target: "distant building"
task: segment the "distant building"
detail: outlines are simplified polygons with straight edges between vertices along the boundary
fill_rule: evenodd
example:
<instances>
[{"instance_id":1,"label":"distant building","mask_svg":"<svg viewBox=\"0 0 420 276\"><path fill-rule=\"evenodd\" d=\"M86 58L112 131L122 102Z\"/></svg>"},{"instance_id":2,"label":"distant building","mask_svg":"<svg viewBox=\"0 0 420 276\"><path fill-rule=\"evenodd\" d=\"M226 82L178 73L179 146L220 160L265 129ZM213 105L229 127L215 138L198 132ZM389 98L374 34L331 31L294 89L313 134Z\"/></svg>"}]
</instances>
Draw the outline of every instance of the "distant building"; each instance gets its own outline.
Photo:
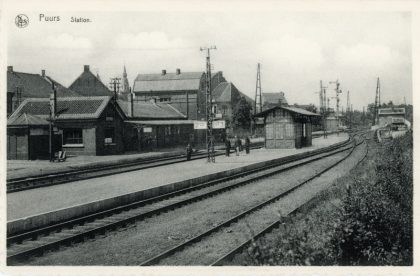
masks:
<instances>
[{"instance_id":1,"label":"distant building","mask_svg":"<svg viewBox=\"0 0 420 276\"><path fill-rule=\"evenodd\" d=\"M42 70L40 74L17 72L13 70L13 66L7 66L7 114L8 116L15 111L20 104L27 98L49 98L53 91L53 82L57 92L57 97L74 97L79 95L71 90L61 85L50 77L46 75L46 71Z\"/></svg>"},{"instance_id":2,"label":"distant building","mask_svg":"<svg viewBox=\"0 0 420 276\"><path fill-rule=\"evenodd\" d=\"M165 69L159 74L138 74L134 82L132 91L135 95L135 101L149 101L150 99L154 99L158 102L163 103L168 103L187 116L188 119L197 120L204 120L206 115L205 102L206 104L206 74L203 72L182 72L179 68L173 73L168 73ZM212 81L211 79L212 91L221 82L226 81L221 72L212 73Z\"/></svg>"},{"instance_id":3,"label":"distant building","mask_svg":"<svg viewBox=\"0 0 420 276\"><path fill-rule=\"evenodd\" d=\"M382 127L393 124L394 123L404 123L405 121L405 108L401 107L394 107L392 108L379 108L378 110L379 126Z\"/></svg>"},{"instance_id":4,"label":"distant building","mask_svg":"<svg viewBox=\"0 0 420 276\"><path fill-rule=\"evenodd\" d=\"M287 106L288 104L287 100L286 100L284 92L277 92L275 93L262 93L262 104L263 110L269 109L276 106Z\"/></svg>"},{"instance_id":5,"label":"distant building","mask_svg":"<svg viewBox=\"0 0 420 276\"><path fill-rule=\"evenodd\" d=\"M113 96L113 92L110 91L105 84L103 84L101 80L90 71L89 65L84 65L84 70L80 76L68 87L82 96Z\"/></svg>"},{"instance_id":6,"label":"distant building","mask_svg":"<svg viewBox=\"0 0 420 276\"><path fill-rule=\"evenodd\" d=\"M255 116L264 118L265 128L265 144L266 148L299 148L312 145L312 124L313 118L318 117L319 115L300 108L281 106L275 106L275 107L268 109L257 114Z\"/></svg>"},{"instance_id":7,"label":"distant building","mask_svg":"<svg viewBox=\"0 0 420 276\"><path fill-rule=\"evenodd\" d=\"M55 129L54 134L54 143L53 147L54 151L64 150L70 155L105 155L122 153L124 151L123 136L123 124L126 117L118 104L115 104L112 98L108 96L98 96L94 97L63 97L57 99L57 115L54 125ZM45 153L48 152L48 141L49 137L48 126L45 122L49 119L50 107L49 98L27 98L10 117L8 121L8 156L12 159L37 159L45 157ZM28 154L21 154L27 149ZM22 142L26 142L27 146L23 146Z\"/></svg>"},{"instance_id":8,"label":"distant building","mask_svg":"<svg viewBox=\"0 0 420 276\"><path fill-rule=\"evenodd\" d=\"M213 112L215 115L216 119L222 119L230 121L232 120L235 106L239 101L242 96L249 103L252 108L254 107L254 101L249 97L244 94L238 90L234 84L230 82L222 82L214 88L212 92L213 104L212 103L213 108Z\"/></svg>"}]
</instances>

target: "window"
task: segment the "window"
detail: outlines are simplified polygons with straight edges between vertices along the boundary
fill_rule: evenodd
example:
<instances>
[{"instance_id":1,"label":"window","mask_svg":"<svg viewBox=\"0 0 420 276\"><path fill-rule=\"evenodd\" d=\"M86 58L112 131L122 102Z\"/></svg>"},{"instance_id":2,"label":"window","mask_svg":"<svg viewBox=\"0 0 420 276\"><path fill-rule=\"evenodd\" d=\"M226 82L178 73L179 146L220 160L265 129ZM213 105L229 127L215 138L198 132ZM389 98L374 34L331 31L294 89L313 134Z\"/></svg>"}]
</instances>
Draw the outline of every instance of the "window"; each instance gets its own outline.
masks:
<instances>
[{"instance_id":1,"label":"window","mask_svg":"<svg viewBox=\"0 0 420 276\"><path fill-rule=\"evenodd\" d=\"M162 102L170 102L171 100L171 98L169 97L165 97L163 98L159 98L159 101Z\"/></svg>"},{"instance_id":2,"label":"window","mask_svg":"<svg viewBox=\"0 0 420 276\"><path fill-rule=\"evenodd\" d=\"M303 137L306 137L306 125L304 122L302 126L303 133Z\"/></svg>"},{"instance_id":3,"label":"window","mask_svg":"<svg viewBox=\"0 0 420 276\"><path fill-rule=\"evenodd\" d=\"M105 128L105 144L112 144L114 141L115 133L115 129L113 128Z\"/></svg>"},{"instance_id":4,"label":"window","mask_svg":"<svg viewBox=\"0 0 420 276\"><path fill-rule=\"evenodd\" d=\"M82 145L83 143L82 129L64 129L63 132L63 136L64 144L67 145L76 145L74 144Z\"/></svg>"}]
</instances>

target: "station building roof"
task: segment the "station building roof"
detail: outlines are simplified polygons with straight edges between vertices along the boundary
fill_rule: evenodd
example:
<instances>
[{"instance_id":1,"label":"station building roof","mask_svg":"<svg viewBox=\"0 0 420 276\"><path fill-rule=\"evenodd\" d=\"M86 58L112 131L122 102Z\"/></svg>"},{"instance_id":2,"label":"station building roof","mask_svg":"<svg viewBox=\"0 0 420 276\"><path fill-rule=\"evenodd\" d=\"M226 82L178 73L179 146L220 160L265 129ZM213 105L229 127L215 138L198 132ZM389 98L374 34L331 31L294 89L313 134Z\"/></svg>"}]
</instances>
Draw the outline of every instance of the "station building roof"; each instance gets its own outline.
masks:
<instances>
[{"instance_id":1,"label":"station building roof","mask_svg":"<svg viewBox=\"0 0 420 276\"><path fill-rule=\"evenodd\" d=\"M184 91L199 90L202 78L206 75L202 72L186 72L166 73L166 71L159 74L138 74L134 81L133 90L134 93L146 92L163 91Z\"/></svg>"},{"instance_id":2,"label":"station building roof","mask_svg":"<svg viewBox=\"0 0 420 276\"><path fill-rule=\"evenodd\" d=\"M397 107L393 107L395 108L379 108L378 111L378 115L404 115L405 113L405 108Z\"/></svg>"},{"instance_id":3,"label":"station building roof","mask_svg":"<svg viewBox=\"0 0 420 276\"><path fill-rule=\"evenodd\" d=\"M131 117L129 110L130 106L130 102L128 101L118 100L118 103L127 117L133 119L137 118L138 119L186 119L187 117L182 113L170 104L162 103L158 103L147 101L133 101L133 112Z\"/></svg>"},{"instance_id":4,"label":"station building roof","mask_svg":"<svg viewBox=\"0 0 420 276\"><path fill-rule=\"evenodd\" d=\"M302 115L307 116L321 116L320 114L314 113L301 108L288 106L276 106L269 109L263 111L259 113L254 115L254 117L263 117L267 114L274 110L278 109L282 109L293 113Z\"/></svg>"},{"instance_id":5,"label":"station building roof","mask_svg":"<svg viewBox=\"0 0 420 276\"><path fill-rule=\"evenodd\" d=\"M48 121L38 116L33 115L26 113L22 113L15 116L13 116L9 117L7 121L7 125L13 127L20 127L39 126L44 126L49 125Z\"/></svg>"},{"instance_id":6,"label":"station building roof","mask_svg":"<svg viewBox=\"0 0 420 276\"><path fill-rule=\"evenodd\" d=\"M107 96L86 97L82 97L65 97L57 98L57 113L59 113L58 120L65 119L98 119L107 106L111 102L111 97ZM19 116L23 113L34 115L44 119L49 118L50 110L50 102L49 98L26 98L10 117Z\"/></svg>"}]
</instances>

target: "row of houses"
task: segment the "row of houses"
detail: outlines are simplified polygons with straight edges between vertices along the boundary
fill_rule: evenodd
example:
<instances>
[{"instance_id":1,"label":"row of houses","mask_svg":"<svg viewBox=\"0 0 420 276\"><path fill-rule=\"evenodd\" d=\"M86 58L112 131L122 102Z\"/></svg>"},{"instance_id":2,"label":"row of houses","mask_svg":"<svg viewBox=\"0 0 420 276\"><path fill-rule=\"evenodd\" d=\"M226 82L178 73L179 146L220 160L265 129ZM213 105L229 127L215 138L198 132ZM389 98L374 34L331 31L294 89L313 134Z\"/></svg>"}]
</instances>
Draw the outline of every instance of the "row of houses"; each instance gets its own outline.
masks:
<instances>
[{"instance_id":1,"label":"row of houses","mask_svg":"<svg viewBox=\"0 0 420 276\"><path fill-rule=\"evenodd\" d=\"M49 128L51 119L53 124L52 148L54 152L64 150L71 155L97 155L120 154L126 152L136 152L169 146L184 145L188 142L201 143L205 134L193 129L194 120L205 120L205 72L183 72L179 69L171 73L163 70L158 74L138 74L131 89L124 66L123 85L117 96L104 84L99 77L91 72L89 66L85 65L80 76L67 88L48 76L43 69L40 74L16 72L10 65L7 70L8 149L8 159L35 159L49 157ZM227 81L220 70L212 75L213 111L215 118L231 122L236 102L243 98L253 107L254 101L244 94L232 83ZM278 93L263 93L263 111L279 106L288 106L283 92ZM55 86L57 96L56 105L57 114L53 120L50 117L50 96L53 90ZM298 147L306 143L296 142L292 145Z\"/></svg>"}]
</instances>

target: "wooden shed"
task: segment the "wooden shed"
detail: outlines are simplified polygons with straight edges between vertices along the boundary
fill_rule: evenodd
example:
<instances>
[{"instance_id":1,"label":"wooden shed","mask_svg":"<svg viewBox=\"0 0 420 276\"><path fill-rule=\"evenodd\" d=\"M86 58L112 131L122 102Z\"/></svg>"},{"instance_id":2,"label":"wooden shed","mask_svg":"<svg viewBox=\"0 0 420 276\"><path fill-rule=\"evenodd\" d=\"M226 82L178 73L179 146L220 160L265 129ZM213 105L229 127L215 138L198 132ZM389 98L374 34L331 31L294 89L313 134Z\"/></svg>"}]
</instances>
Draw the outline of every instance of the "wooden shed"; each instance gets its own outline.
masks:
<instances>
[{"instance_id":1,"label":"wooden shed","mask_svg":"<svg viewBox=\"0 0 420 276\"><path fill-rule=\"evenodd\" d=\"M299 148L312 145L312 122L314 118L321 115L296 107L276 106L255 115L255 117L264 117L265 135L265 144L266 148Z\"/></svg>"}]
</instances>

